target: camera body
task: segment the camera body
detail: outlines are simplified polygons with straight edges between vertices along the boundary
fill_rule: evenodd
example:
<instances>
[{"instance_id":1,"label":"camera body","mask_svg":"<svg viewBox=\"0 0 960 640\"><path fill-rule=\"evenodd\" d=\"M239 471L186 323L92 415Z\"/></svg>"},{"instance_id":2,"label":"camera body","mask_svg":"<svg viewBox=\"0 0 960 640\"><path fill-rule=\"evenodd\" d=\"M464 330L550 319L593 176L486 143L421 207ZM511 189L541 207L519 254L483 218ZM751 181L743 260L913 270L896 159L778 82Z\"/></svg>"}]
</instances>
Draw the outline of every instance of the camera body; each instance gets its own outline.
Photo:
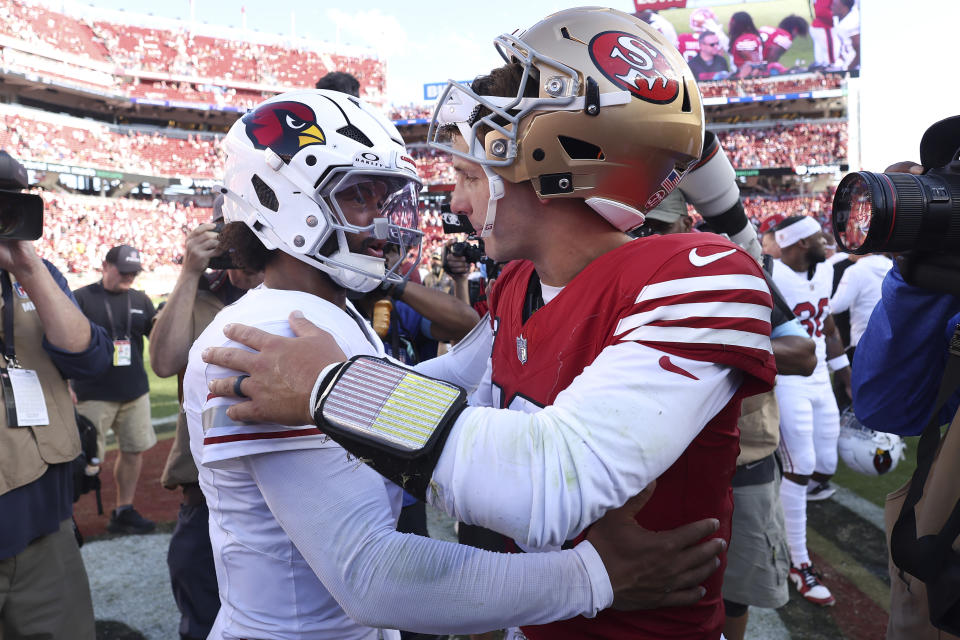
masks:
<instances>
[{"instance_id":1,"label":"camera body","mask_svg":"<svg viewBox=\"0 0 960 640\"><path fill-rule=\"evenodd\" d=\"M21 240L36 240L41 237L43 225L43 200L38 195L20 192L28 186L27 174L24 166L4 151L0 151L0 239Z\"/></svg>"},{"instance_id":2,"label":"camera body","mask_svg":"<svg viewBox=\"0 0 960 640\"><path fill-rule=\"evenodd\" d=\"M211 257L208 264L208 268L216 270L223 270L236 268L229 250L226 250L217 255ZM215 221L215 226L214 230L219 236L225 226L225 222L221 218Z\"/></svg>"},{"instance_id":3,"label":"camera body","mask_svg":"<svg viewBox=\"0 0 960 640\"><path fill-rule=\"evenodd\" d=\"M483 241L479 239L477 245L471 242L459 241L452 244L448 250L450 255L463 256L468 263L483 265L488 279L494 279L499 275L500 265L493 260L485 256ZM466 215L452 213L449 204L442 204L441 209L441 219L444 233L448 235L466 233L473 239L476 232ZM446 269L446 258L444 266Z\"/></svg>"},{"instance_id":4,"label":"camera body","mask_svg":"<svg viewBox=\"0 0 960 640\"><path fill-rule=\"evenodd\" d=\"M482 261L484 257L484 253L480 246L468 242L460 241L452 244L449 248L449 254L456 256L463 256L468 263L478 263Z\"/></svg>"}]
</instances>

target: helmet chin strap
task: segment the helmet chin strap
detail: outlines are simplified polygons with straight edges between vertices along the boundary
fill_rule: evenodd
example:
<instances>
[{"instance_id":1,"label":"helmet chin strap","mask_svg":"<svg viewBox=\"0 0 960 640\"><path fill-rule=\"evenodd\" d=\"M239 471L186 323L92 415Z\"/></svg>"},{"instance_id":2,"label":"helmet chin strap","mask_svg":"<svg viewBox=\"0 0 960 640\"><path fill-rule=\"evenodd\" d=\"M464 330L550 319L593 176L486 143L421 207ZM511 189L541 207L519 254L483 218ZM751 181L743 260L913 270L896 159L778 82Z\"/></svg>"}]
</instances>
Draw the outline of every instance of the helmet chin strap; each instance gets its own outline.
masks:
<instances>
[{"instance_id":1,"label":"helmet chin strap","mask_svg":"<svg viewBox=\"0 0 960 640\"><path fill-rule=\"evenodd\" d=\"M487 178L488 182L489 195L485 217L481 229L477 230L478 237L483 238L489 237L492 233L495 221L497 209L497 202L504 197L504 182L502 177L497 174L487 166L482 165L483 170Z\"/></svg>"},{"instance_id":2,"label":"helmet chin strap","mask_svg":"<svg viewBox=\"0 0 960 640\"><path fill-rule=\"evenodd\" d=\"M383 259L349 252L338 251L331 257L337 262L357 269L358 271L327 262L324 269L335 283L347 289L361 293L369 292L381 284L382 279L367 274L379 271L385 272L385 265Z\"/></svg>"}]
</instances>

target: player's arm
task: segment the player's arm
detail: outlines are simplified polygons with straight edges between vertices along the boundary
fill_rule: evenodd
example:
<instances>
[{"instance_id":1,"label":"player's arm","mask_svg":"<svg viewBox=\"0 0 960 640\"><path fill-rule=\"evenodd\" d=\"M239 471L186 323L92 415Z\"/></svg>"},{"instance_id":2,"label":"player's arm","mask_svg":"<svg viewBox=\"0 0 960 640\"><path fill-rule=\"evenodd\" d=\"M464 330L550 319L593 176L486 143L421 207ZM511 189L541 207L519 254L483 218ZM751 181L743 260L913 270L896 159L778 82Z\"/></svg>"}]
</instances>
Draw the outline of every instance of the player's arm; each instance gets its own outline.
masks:
<instances>
[{"instance_id":1,"label":"player's arm","mask_svg":"<svg viewBox=\"0 0 960 640\"><path fill-rule=\"evenodd\" d=\"M774 329L771 339L778 374L808 376L812 374L816 367L816 345L800 324L798 320L796 318Z\"/></svg>"},{"instance_id":2,"label":"player's arm","mask_svg":"<svg viewBox=\"0 0 960 640\"><path fill-rule=\"evenodd\" d=\"M572 538L610 508L616 507L667 470L708 422L729 401L741 381L739 373L729 367L672 356L669 362L692 376L666 372L660 365L664 352L633 342L608 347L551 405L533 413L518 410L471 407L464 410L452 428L430 477L430 499L434 504L463 522L491 527L531 547L558 545Z\"/></svg>"},{"instance_id":3,"label":"player's arm","mask_svg":"<svg viewBox=\"0 0 960 640\"><path fill-rule=\"evenodd\" d=\"M717 233L723 233L758 260L762 252L754 226L748 219L744 210L736 180L736 173L718 139L713 132L706 132L703 151L699 160L683 179L678 187L686 198Z\"/></svg>"},{"instance_id":4,"label":"player's arm","mask_svg":"<svg viewBox=\"0 0 960 640\"><path fill-rule=\"evenodd\" d=\"M408 281L403 284L394 285L395 289L390 292L393 297L406 303L430 322L430 334L433 339L441 341L459 340L469 333L479 320L479 315L470 305L457 297L446 293L441 290L427 287Z\"/></svg>"},{"instance_id":5,"label":"player's arm","mask_svg":"<svg viewBox=\"0 0 960 640\"><path fill-rule=\"evenodd\" d=\"M612 603L612 591L602 565L590 544L559 554L500 554L396 532L383 479L336 447L250 456L244 461L277 520L325 586L349 616L361 624L373 627L397 627L428 633L461 633L480 632L505 625L536 624L583 614L590 616Z\"/></svg>"},{"instance_id":6,"label":"player's arm","mask_svg":"<svg viewBox=\"0 0 960 640\"><path fill-rule=\"evenodd\" d=\"M217 249L218 240L212 223L204 223L192 230L186 238L184 259L180 275L161 312L157 317L149 337L149 351L151 367L159 377L174 376L186 366L193 335L192 328L192 314L200 278Z\"/></svg>"},{"instance_id":7,"label":"player's arm","mask_svg":"<svg viewBox=\"0 0 960 640\"><path fill-rule=\"evenodd\" d=\"M827 361L828 367L833 374L843 385L848 396L852 398L850 361L845 352L841 336L831 313L826 316L823 329L826 343Z\"/></svg>"},{"instance_id":8,"label":"player's arm","mask_svg":"<svg viewBox=\"0 0 960 640\"><path fill-rule=\"evenodd\" d=\"M856 288L852 281L856 272L849 268L844 271L836 291L830 300L830 304L831 314L836 313L842 313L849 310L853 303L856 295Z\"/></svg>"}]
</instances>

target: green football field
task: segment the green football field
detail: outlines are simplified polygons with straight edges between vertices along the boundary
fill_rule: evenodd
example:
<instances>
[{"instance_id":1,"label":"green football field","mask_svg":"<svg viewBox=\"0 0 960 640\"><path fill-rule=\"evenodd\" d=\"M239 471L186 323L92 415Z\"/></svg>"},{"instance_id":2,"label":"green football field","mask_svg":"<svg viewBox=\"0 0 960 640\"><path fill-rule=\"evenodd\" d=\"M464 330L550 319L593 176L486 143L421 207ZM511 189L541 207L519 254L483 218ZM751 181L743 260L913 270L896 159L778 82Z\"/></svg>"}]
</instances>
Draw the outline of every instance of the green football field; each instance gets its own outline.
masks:
<instances>
[{"instance_id":1,"label":"green football field","mask_svg":"<svg viewBox=\"0 0 960 640\"><path fill-rule=\"evenodd\" d=\"M150 366L148 349L150 343L145 339L144 352L144 365L147 371L150 386L151 414L153 419L165 418L177 414L179 406L177 394L177 377L159 378L153 372Z\"/></svg>"},{"instance_id":2,"label":"green football field","mask_svg":"<svg viewBox=\"0 0 960 640\"><path fill-rule=\"evenodd\" d=\"M805 0L771 0L718 6L712 8L720 24L728 33L730 16L737 11L745 11L750 14L756 26L777 26L781 20L791 14L800 16L810 22L812 17L809 3ZM800 66L806 66L813 62L813 45L809 37L795 39L792 48L784 53L779 62L789 69L800 61ZM669 9L661 11L661 15L669 20L674 26L678 34L690 32L689 17L693 9Z\"/></svg>"}]
</instances>

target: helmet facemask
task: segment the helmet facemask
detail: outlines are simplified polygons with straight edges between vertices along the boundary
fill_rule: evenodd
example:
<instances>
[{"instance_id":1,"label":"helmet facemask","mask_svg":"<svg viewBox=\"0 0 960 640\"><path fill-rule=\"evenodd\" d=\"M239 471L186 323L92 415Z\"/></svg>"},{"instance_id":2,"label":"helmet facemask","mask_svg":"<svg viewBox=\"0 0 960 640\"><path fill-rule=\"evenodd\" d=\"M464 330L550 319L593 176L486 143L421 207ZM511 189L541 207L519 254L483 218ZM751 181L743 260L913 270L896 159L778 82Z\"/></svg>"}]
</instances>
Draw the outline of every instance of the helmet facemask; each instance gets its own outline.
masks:
<instances>
[{"instance_id":1,"label":"helmet facemask","mask_svg":"<svg viewBox=\"0 0 960 640\"><path fill-rule=\"evenodd\" d=\"M392 174L349 169L333 173L317 191L316 200L329 210L331 233L328 240L319 246L313 257L325 264L332 279L345 288L363 293L372 290L384 280L398 281L406 278L419 262L422 232L418 228L419 217L418 202L419 183L412 179ZM392 250L400 255L395 264L388 266L384 255ZM404 260L413 251L412 261Z\"/></svg>"},{"instance_id":2,"label":"helmet facemask","mask_svg":"<svg viewBox=\"0 0 960 640\"><path fill-rule=\"evenodd\" d=\"M508 84L493 76L503 68L469 86L451 81L438 101L427 137L430 145L480 165L488 176L491 196L482 236L490 235L498 192L495 176L511 184L529 181L539 198L578 198L622 232L643 224L644 214L673 189L701 152L703 141L703 112L696 83L681 56L659 34L635 18L612 9L578 8L552 14L528 30L498 37L494 44L508 65L516 65L517 73ZM458 131L466 146L455 147L443 134L450 127Z\"/></svg>"}]
</instances>

